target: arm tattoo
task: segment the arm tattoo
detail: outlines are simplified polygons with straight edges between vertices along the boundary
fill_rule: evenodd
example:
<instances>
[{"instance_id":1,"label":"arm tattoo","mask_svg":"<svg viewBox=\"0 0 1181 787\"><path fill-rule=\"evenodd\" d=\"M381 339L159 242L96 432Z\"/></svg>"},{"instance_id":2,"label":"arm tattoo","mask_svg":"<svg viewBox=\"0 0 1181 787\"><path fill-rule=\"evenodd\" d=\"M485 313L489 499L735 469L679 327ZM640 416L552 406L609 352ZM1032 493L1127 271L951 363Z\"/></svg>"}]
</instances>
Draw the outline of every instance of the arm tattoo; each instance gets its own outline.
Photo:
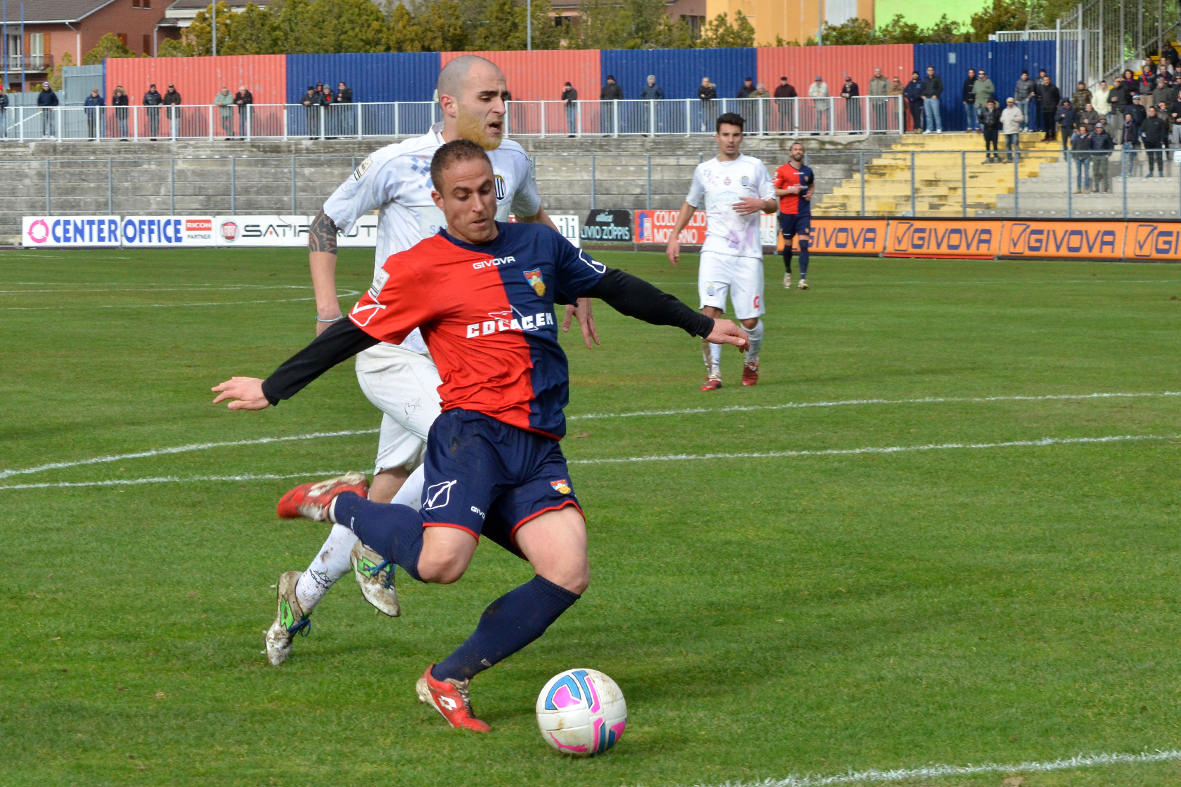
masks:
<instances>
[{"instance_id":1,"label":"arm tattoo","mask_svg":"<svg viewBox=\"0 0 1181 787\"><path fill-rule=\"evenodd\" d=\"M329 218L322 210L313 220L309 228L308 245L310 252L321 252L333 254L337 254L337 242L336 237L338 229L330 217Z\"/></svg>"}]
</instances>

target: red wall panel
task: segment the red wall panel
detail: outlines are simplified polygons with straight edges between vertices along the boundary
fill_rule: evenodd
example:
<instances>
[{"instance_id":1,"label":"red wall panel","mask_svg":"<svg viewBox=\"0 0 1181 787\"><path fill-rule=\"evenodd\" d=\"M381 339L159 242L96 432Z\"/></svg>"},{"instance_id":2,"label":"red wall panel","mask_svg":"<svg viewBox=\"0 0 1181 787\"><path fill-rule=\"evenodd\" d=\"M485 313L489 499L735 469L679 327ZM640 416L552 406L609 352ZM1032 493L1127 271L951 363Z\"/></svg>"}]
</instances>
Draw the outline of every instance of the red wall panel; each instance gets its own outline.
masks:
<instances>
[{"instance_id":1,"label":"red wall panel","mask_svg":"<svg viewBox=\"0 0 1181 787\"><path fill-rule=\"evenodd\" d=\"M779 83L779 77L785 75L801 96L806 96L808 88L816 76L821 76L828 85L832 96L839 95L846 74L850 75L858 85L862 95L866 95L874 67L881 67L887 80L897 75L904 85L909 80L913 65L913 46L908 44L893 45L794 47L762 47L757 50L758 73L755 81L762 81L772 92Z\"/></svg>"},{"instance_id":2,"label":"red wall panel","mask_svg":"<svg viewBox=\"0 0 1181 787\"><path fill-rule=\"evenodd\" d=\"M284 104L286 97L286 54L244 56L106 59L105 64L105 94L109 99L115 86L122 85L130 96L132 105L139 104L150 83L155 83L162 95L169 84L175 84L184 105L209 105L223 85L235 93L243 83L251 90L256 104Z\"/></svg>"},{"instance_id":3,"label":"red wall panel","mask_svg":"<svg viewBox=\"0 0 1181 787\"><path fill-rule=\"evenodd\" d=\"M460 55L469 54L479 55L497 64L505 74L508 88L515 100L537 100L556 101L560 99L565 81L570 81L578 92L580 99L598 99L600 87L600 58L598 50L535 50L531 51L459 52L441 53L441 62L443 66Z\"/></svg>"}]
</instances>

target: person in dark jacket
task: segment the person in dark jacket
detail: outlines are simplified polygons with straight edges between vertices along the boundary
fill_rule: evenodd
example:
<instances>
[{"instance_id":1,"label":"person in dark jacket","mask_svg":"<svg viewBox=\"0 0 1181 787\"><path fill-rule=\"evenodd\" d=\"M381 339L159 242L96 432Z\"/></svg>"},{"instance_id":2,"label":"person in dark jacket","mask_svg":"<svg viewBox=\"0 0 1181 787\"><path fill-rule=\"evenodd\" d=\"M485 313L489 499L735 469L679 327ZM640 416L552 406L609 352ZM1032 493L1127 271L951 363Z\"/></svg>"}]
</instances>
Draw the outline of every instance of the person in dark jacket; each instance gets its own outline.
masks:
<instances>
[{"instance_id":1,"label":"person in dark jacket","mask_svg":"<svg viewBox=\"0 0 1181 787\"><path fill-rule=\"evenodd\" d=\"M1091 136L1086 125L1080 125L1070 137L1070 150L1069 157L1073 162L1076 173L1075 188L1075 193L1079 194L1091 191L1091 174L1090 170L1092 153L1092 147ZM1065 137L1065 130L1062 131Z\"/></svg>"},{"instance_id":2,"label":"person in dark jacket","mask_svg":"<svg viewBox=\"0 0 1181 787\"><path fill-rule=\"evenodd\" d=\"M858 85L850 76L846 75L840 95L845 99L845 111L847 124L850 131L861 132L861 115L859 99L860 94Z\"/></svg>"},{"instance_id":3,"label":"person in dark jacket","mask_svg":"<svg viewBox=\"0 0 1181 787\"><path fill-rule=\"evenodd\" d=\"M88 128L89 138L96 141L101 132L101 107L105 106L105 102L103 98L100 94L98 88L92 88L89 96L85 99L84 104Z\"/></svg>"},{"instance_id":4,"label":"person in dark jacket","mask_svg":"<svg viewBox=\"0 0 1181 787\"><path fill-rule=\"evenodd\" d=\"M114 113L119 135L121 141L128 141L128 122L130 98L127 94L123 86L119 85L114 88L112 96L111 105L114 109Z\"/></svg>"},{"instance_id":5,"label":"person in dark jacket","mask_svg":"<svg viewBox=\"0 0 1181 787\"><path fill-rule=\"evenodd\" d=\"M568 134L569 137L575 137L578 125L577 116L577 107L578 93L570 81L565 82L559 99L565 104L565 110Z\"/></svg>"},{"instance_id":6,"label":"person in dark jacket","mask_svg":"<svg viewBox=\"0 0 1181 787\"><path fill-rule=\"evenodd\" d=\"M984 163L1000 163L998 145L999 131L1001 123L1001 112L994 98L990 98L979 116L980 127L983 134L986 151L986 158Z\"/></svg>"},{"instance_id":7,"label":"person in dark jacket","mask_svg":"<svg viewBox=\"0 0 1181 787\"><path fill-rule=\"evenodd\" d=\"M301 104L305 107L305 123L307 136L317 138L322 136L321 119L321 112L324 105L324 99L322 91L317 91L315 86L309 85L304 96L301 100Z\"/></svg>"},{"instance_id":8,"label":"person in dark jacket","mask_svg":"<svg viewBox=\"0 0 1181 787\"><path fill-rule=\"evenodd\" d=\"M714 127L715 112L714 103L717 97L717 89L708 76L704 76L698 88L697 94L700 104L701 114L700 131L705 131Z\"/></svg>"},{"instance_id":9,"label":"person in dark jacket","mask_svg":"<svg viewBox=\"0 0 1181 787\"><path fill-rule=\"evenodd\" d=\"M1114 142L1111 136L1107 134L1103 123L1098 123L1091 137L1093 179L1093 192L1111 192L1109 169L1110 157L1114 148Z\"/></svg>"},{"instance_id":10,"label":"person in dark jacket","mask_svg":"<svg viewBox=\"0 0 1181 787\"><path fill-rule=\"evenodd\" d=\"M969 67L962 89L962 101L965 111L965 130L969 132L980 131L982 127L978 118L975 105L975 86L977 79L976 70Z\"/></svg>"},{"instance_id":11,"label":"person in dark jacket","mask_svg":"<svg viewBox=\"0 0 1181 787\"><path fill-rule=\"evenodd\" d=\"M601 132L605 134L618 132L617 121L617 102L623 100L624 96L621 86L617 83L613 75L608 75L600 93L600 102Z\"/></svg>"},{"instance_id":12,"label":"person in dark jacket","mask_svg":"<svg viewBox=\"0 0 1181 787\"><path fill-rule=\"evenodd\" d=\"M1146 177L1151 178L1155 167L1158 177L1164 177L1163 168L1163 151L1168 135L1168 123L1158 115L1156 107L1149 106L1147 110L1147 115L1140 127L1140 138L1147 153L1148 165L1148 172Z\"/></svg>"},{"instance_id":13,"label":"person in dark jacket","mask_svg":"<svg viewBox=\"0 0 1181 787\"><path fill-rule=\"evenodd\" d=\"M167 107L166 111L169 119L171 137L175 139L181 132L180 125L181 113L180 106L182 102L181 96L173 84L169 84L167 90L162 98L162 104Z\"/></svg>"},{"instance_id":14,"label":"person in dark jacket","mask_svg":"<svg viewBox=\"0 0 1181 787\"><path fill-rule=\"evenodd\" d=\"M1124 115L1122 134L1122 159L1121 163L1124 174L1130 176L1135 174L1137 169L1137 150L1140 146L1140 125L1135 116L1129 109Z\"/></svg>"},{"instance_id":15,"label":"person in dark jacket","mask_svg":"<svg viewBox=\"0 0 1181 787\"><path fill-rule=\"evenodd\" d=\"M354 101L353 92L351 88L347 86L345 82L339 81L333 111L336 118L337 133L341 135L353 135L356 131L356 114L357 108L352 105Z\"/></svg>"},{"instance_id":16,"label":"person in dark jacket","mask_svg":"<svg viewBox=\"0 0 1181 787\"><path fill-rule=\"evenodd\" d=\"M640 99L648 101L648 105L644 107L644 125L649 136L654 136L656 129L654 125L654 118L660 107L655 102L664 100L664 94L662 89L656 82L655 75L649 74L646 83L641 90Z\"/></svg>"},{"instance_id":17,"label":"person in dark jacket","mask_svg":"<svg viewBox=\"0 0 1181 787\"><path fill-rule=\"evenodd\" d=\"M160 112L159 107L162 102L162 97L154 83L152 83L144 95L142 101L145 108L145 113L148 123L150 140L155 142L159 135L159 130Z\"/></svg>"},{"instance_id":18,"label":"person in dark jacket","mask_svg":"<svg viewBox=\"0 0 1181 787\"><path fill-rule=\"evenodd\" d=\"M1031 101L1034 96L1036 85L1029 77L1029 72L1023 70L1020 77L1015 84L1013 97L1024 118L1024 124L1023 131L1035 130L1035 124L1031 117Z\"/></svg>"},{"instance_id":19,"label":"person in dark jacket","mask_svg":"<svg viewBox=\"0 0 1181 787\"><path fill-rule=\"evenodd\" d=\"M239 89L235 94L233 103L238 107L239 119L239 136L244 139L248 136L249 119L253 102L253 95L246 85L241 85Z\"/></svg>"},{"instance_id":20,"label":"person in dark jacket","mask_svg":"<svg viewBox=\"0 0 1181 787\"><path fill-rule=\"evenodd\" d=\"M42 83L42 90L37 97L37 103L42 116L42 135L47 137L55 134L55 109L59 104L59 99L47 81Z\"/></svg>"},{"instance_id":21,"label":"person in dark jacket","mask_svg":"<svg viewBox=\"0 0 1181 787\"><path fill-rule=\"evenodd\" d=\"M0 138L7 138L7 111L9 104L9 99L4 86L0 81Z\"/></svg>"},{"instance_id":22,"label":"person in dark jacket","mask_svg":"<svg viewBox=\"0 0 1181 787\"><path fill-rule=\"evenodd\" d=\"M922 83L922 92L925 122L926 126L924 133L942 133L942 120L940 106L940 98L943 91L943 84L934 67L929 65L926 69L927 76Z\"/></svg>"},{"instance_id":23,"label":"person in dark jacket","mask_svg":"<svg viewBox=\"0 0 1181 787\"><path fill-rule=\"evenodd\" d=\"M788 99L794 99L798 97L797 90L789 82L786 76L781 76L779 84L775 89L773 94L779 121L779 132L784 133L790 132L791 128L792 102Z\"/></svg>"},{"instance_id":24,"label":"person in dark jacket","mask_svg":"<svg viewBox=\"0 0 1181 787\"><path fill-rule=\"evenodd\" d=\"M903 89L903 95L912 123L911 131L917 133L922 131L923 119L923 106L922 85L919 72L913 71L910 80Z\"/></svg>"},{"instance_id":25,"label":"person in dark jacket","mask_svg":"<svg viewBox=\"0 0 1181 787\"><path fill-rule=\"evenodd\" d=\"M1061 101L1061 94L1057 86L1053 84L1048 75L1044 75L1038 89L1037 93L1041 109L1044 134L1043 140L1055 140L1056 117Z\"/></svg>"},{"instance_id":26,"label":"person in dark jacket","mask_svg":"<svg viewBox=\"0 0 1181 787\"><path fill-rule=\"evenodd\" d=\"M1060 131L1063 152L1067 150L1069 146L1069 139L1073 132L1076 125L1076 113L1069 100L1063 100L1054 118L1054 123Z\"/></svg>"}]
</instances>

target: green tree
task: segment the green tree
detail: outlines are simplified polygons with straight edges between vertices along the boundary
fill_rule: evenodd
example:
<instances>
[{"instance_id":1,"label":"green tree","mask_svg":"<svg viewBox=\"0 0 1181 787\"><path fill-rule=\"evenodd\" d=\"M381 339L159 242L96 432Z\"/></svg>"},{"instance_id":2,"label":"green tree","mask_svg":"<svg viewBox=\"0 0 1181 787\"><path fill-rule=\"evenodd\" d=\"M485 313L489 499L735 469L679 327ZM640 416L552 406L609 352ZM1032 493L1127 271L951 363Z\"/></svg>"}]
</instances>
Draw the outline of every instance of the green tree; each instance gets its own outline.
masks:
<instances>
[{"instance_id":1,"label":"green tree","mask_svg":"<svg viewBox=\"0 0 1181 787\"><path fill-rule=\"evenodd\" d=\"M971 41L982 42L989 40L989 35L999 30L1023 30L1029 25L1033 4L1019 0L993 0L989 5L971 17L967 34Z\"/></svg>"},{"instance_id":2,"label":"green tree","mask_svg":"<svg viewBox=\"0 0 1181 787\"><path fill-rule=\"evenodd\" d=\"M875 42L875 34L872 25L865 19L854 17L838 25L825 24L823 30L823 45L867 45Z\"/></svg>"},{"instance_id":3,"label":"green tree","mask_svg":"<svg viewBox=\"0 0 1181 787\"><path fill-rule=\"evenodd\" d=\"M212 54L213 4L197 12L182 36L187 56L206 56ZM232 11L224 0L219 0L216 7L218 46L218 54L226 54L224 48L231 26Z\"/></svg>"},{"instance_id":4,"label":"green tree","mask_svg":"<svg viewBox=\"0 0 1181 787\"><path fill-rule=\"evenodd\" d=\"M309 24L317 30L318 45L317 52L385 52L388 46L387 23L382 11L369 0L312 0L308 8Z\"/></svg>"},{"instance_id":5,"label":"green tree","mask_svg":"<svg viewBox=\"0 0 1181 787\"><path fill-rule=\"evenodd\" d=\"M241 11L230 16L228 39L224 45L219 42L219 54L234 55L265 54L275 54L283 52L278 45L275 21L268 11L251 2Z\"/></svg>"},{"instance_id":6,"label":"green tree","mask_svg":"<svg viewBox=\"0 0 1181 787\"><path fill-rule=\"evenodd\" d=\"M423 6L415 16L420 36L420 49L408 51L462 51L471 49L469 32L465 26L461 4L453 0L438 0Z\"/></svg>"},{"instance_id":7,"label":"green tree","mask_svg":"<svg viewBox=\"0 0 1181 787\"><path fill-rule=\"evenodd\" d=\"M924 42L924 33L918 25L909 21L901 14L897 14L886 24L877 28L876 35L876 42L886 44L915 44Z\"/></svg>"},{"instance_id":8,"label":"green tree","mask_svg":"<svg viewBox=\"0 0 1181 787\"><path fill-rule=\"evenodd\" d=\"M296 54L316 53L321 51L320 21L312 13L312 0L277 0L267 8L274 21L276 36L276 43L281 52Z\"/></svg>"},{"instance_id":9,"label":"green tree","mask_svg":"<svg viewBox=\"0 0 1181 787\"><path fill-rule=\"evenodd\" d=\"M471 24L471 42L469 48L475 50L524 50L528 48L527 8L518 0L490 0L483 5L479 21ZM535 0L532 4L532 49L556 49L560 45L561 31L551 20L552 7L547 0Z\"/></svg>"},{"instance_id":10,"label":"green tree","mask_svg":"<svg viewBox=\"0 0 1181 787\"><path fill-rule=\"evenodd\" d=\"M701 38L698 43L701 48L729 48L750 47L754 45L754 27L742 11L738 9L732 22L725 13L718 15L704 25Z\"/></svg>"},{"instance_id":11,"label":"green tree","mask_svg":"<svg viewBox=\"0 0 1181 787\"><path fill-rule=\"evenodd\" d=\"M127 47L119 37L112 33L108 33L99 40L94 48L82 56L82 65L94 65L101 64L105 58L120 58L137 57L138 55Z\"/></svg>"},{"instance_id":12,"label":"green tree","mask_svg":"<svg viewBox=\"0 0 1181 787\"><path fill-rule=\"evenodd\" d=\"M658 41L675 34L675 29L668 26L666 7L663 0L583 0L579 8L579 21L575 46L590 49L623 49L652 48L658 46Z\"/></svg>"},{"instance_id":13,"label":"green tree","mask_svg":"<svg viewBox=\"0 0 1181 787\"><path fill-rule=\"evenodd\" d=\"M960 23L949 19L947 15L943 14L940 19L924 32L924 42L929 43L957 43L966 40L967 36L963 33Z\"/></svg>"},{"instance_id":14,"label":"green tree","mask_svg":"<svg viewBox=\"0 0 1181 787\"><path fill-rule=\"evenodd\" d=\"M183 39L176 39L169 38L161 40L157 48L157 57L180 57L191 56L191 53L187 50Z\"/></svg>"},{"instance_id":15,"label":"green tree","mask_svg":"<svg viewBox=\"0 0 1181 787\"><path fill-rule=\"evenodd\" d=\"M63 53L56 64L48 67L45 81L49 82L51 88L55 91L61 91L63 84L63 68L75 65L72 55L68 51Z\"/></svg>"}]
</instances>

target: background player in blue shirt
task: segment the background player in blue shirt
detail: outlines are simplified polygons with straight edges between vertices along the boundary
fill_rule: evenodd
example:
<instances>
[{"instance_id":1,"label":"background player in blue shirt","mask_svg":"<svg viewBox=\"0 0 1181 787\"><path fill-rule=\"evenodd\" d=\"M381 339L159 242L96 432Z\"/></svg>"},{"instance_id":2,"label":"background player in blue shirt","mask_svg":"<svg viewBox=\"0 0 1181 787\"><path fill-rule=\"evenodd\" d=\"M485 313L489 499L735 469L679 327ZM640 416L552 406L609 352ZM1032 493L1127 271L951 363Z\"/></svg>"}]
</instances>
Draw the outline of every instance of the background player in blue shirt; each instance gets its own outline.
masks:
<instances>
[{"instance_id":1,"label":"background player in blue shirt","mask_svg":"<svg viewBox=\"0 0 1181 787\"><path fill-rule=\"evenodd\" d=\"M675 325L710 341L747 347L747 334L730 320L708 318L636 277L594 261L547 226L497 223L492 166L482 148L468 140L444 144L432 159L433 198L446 217L446 230L391 258L347 319L335 323L265 380L237 376L212 388L231 409L262 409L291 396L326 369L381 340L397 341L419 326L440 370L442 409L428 435L422 508L372 502L351 491L348 477L304 486L299 510L305 516L346 526L371 548L421 581L448 584L462 577L482 535L530 562L537 575L487 606L473 634L444 660L428 667L416 685L419 700L435 707L452 726L482 732L490 727L471 712L468 689L471 677L529 644L578 599L589 583L585 522L558 441L565 429L562 411L568 399L568 372L553 313L554 302L597 296L621 312L657 324Z\"/></svg>"}]
</instances>

